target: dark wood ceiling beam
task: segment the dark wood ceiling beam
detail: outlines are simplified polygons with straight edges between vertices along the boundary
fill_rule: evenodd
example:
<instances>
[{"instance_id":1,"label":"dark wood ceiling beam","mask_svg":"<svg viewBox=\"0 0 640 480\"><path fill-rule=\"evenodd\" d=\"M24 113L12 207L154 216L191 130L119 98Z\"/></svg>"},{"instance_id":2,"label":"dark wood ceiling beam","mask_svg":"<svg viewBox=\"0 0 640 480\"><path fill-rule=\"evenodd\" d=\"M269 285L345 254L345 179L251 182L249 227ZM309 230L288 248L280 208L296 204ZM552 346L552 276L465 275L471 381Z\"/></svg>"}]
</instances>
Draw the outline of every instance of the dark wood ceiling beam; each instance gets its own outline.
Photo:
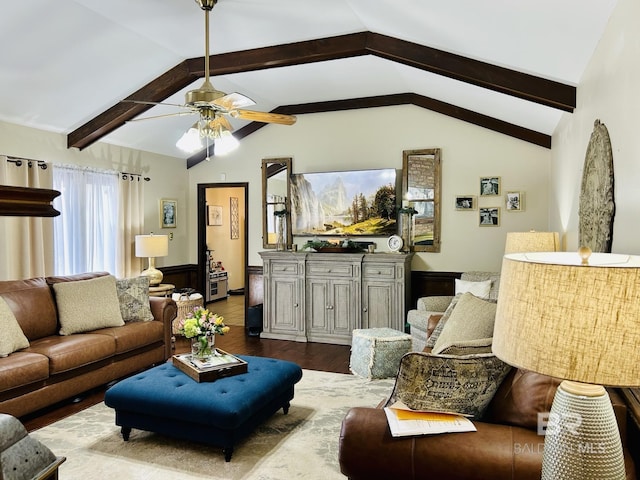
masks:
<instances>
[{"instance_id":1,"label":"dark wood ceiling beam","mask_svg":"<svg viewBox=\"0 0 640 480\"><path fill-rule=\"evenodd\" d=\"M576 88L570 86L474 60L409 42L369 32L351 34L237 52L214 55L210 57L210 75L232 74L256 70L347 58L361 55L370 54L483 87L571 112L575 106ZM85 148L152 106L122 101L72 132L68 136L68 147ZM202 58L192 58L183 62L135 92L124 100L140 100L160 102L204 75L204 62ZM328 106L332 102L322 102Z\"/></svg>"},{"instance_id":2,"label":"dark wood ceiling beam","mask_svg":"<svg viewBox=\"0 0 640 480\"><path fill-rule=\"evenodd\" d=\"M569 112L573 112L576 106L576 88L572 86L472 59L399 39L375 33L368 33L367 51L377 56L437 74L513 96Z\"/></svg>"},{"instance_id":3,"label":"dark wood ceiling beam","mask_svg":"<svg viewBox=\"0 0 640 480\"><path fill-rule=\"evenodd\" d=\"M199 77L188 69L188 63L184 61L136 91L125 99L71 132L67 137L67 148L73 147L81 149L85 148L106 135L120 127L130 120L153 107L153 105L136 104L128 100L137 100L153 102L160 102L196 80Z\"/></svg>"},{"instance_id":4,"label":"dark wood ceiling beam","mask_svg":"<svg viewBox=\"0 0 640 480\"><path fill-rule=\"evenodd\" d=\"M366 97L354 99L317 102L302 104L282 106L271 111L275 113L296 115L390 106L411 104L506 135L546 148L551 148L551 136L509 123L498 119L414 93L403 93L390 95ZM234 136L239 140L267 125L266 123L252 122L234 132ZM206 152L204 150L193 155L187 159L187 168L193 167L206 159Z\"/></svg>"}]
</instances>

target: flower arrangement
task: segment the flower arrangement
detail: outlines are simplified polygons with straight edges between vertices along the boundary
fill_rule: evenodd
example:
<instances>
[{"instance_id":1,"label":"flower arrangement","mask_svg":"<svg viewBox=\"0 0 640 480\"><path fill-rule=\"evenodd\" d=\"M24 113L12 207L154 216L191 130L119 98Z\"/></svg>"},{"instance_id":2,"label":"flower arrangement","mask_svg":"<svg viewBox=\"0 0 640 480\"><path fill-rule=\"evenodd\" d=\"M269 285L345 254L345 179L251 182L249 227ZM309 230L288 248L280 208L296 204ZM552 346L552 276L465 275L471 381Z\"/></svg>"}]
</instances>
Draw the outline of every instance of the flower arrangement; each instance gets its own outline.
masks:
<instances>
[{"instance_id":1,"label":"flower arrangement","mask_svg":"<svg viewBox=\"0 0 640 480\"><path fill-rule=\"evenodd\" d=\"M187 338L192 338L192 353L199 355L198 356L205 357L212 354L213 341L212 338L215 334L223 335L229 332L231 328L224 324L224 318L217 314L212 313L207 309L199 306L194 308L192 312L187 313L185 317L179 324L179 332Z\"/></svg>"}]
</instances>

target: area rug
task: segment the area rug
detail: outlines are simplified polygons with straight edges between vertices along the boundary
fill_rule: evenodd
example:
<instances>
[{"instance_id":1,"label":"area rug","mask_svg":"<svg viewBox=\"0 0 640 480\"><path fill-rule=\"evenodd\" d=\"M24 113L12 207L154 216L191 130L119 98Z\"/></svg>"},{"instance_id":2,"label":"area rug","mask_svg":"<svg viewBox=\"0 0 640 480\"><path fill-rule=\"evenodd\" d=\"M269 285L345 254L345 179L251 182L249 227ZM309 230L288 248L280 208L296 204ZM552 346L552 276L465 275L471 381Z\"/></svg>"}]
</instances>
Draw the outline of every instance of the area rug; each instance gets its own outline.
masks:
<instances>
[{"instance_id":1,"label":"area rug","mask_svg":"<svg viewBox=\"0 0 640 480\"><path fill-rule=\"evenodd\" d=\"M50 448L57 456L64 456L68 459L60 468L60 478L67 480L107 479L118 478L130 480L248 479L265 480L316 479L320 480L343 479L338 467L338 442L341 423L349 408L355 406L375 406L390 394L393 386L393 379L369 380L351 375L304 370L302 380L295 386L295 395L287 416L280 410L244 441L236 446L231 462L225 462L220 448L187 442L133 429L129 442L124 442L114 421L114 410L101 403L36 431L31 434Z\"/></svg>"}]
</instances>

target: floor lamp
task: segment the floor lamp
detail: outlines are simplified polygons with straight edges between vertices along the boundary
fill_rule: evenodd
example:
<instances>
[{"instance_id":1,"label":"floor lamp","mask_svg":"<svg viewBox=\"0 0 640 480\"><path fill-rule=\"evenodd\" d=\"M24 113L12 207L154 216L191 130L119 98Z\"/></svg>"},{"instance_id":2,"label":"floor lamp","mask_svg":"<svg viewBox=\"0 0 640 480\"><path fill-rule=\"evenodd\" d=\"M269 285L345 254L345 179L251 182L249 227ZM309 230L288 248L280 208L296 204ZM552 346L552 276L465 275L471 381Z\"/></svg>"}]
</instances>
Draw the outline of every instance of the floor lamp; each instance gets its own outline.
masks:
<instances>
[{"instance_id":1,"label":"floor lamp","mask_svg":"<svg viewBox=\"0 0 640 480\"><path fill-rule=\"evenodd\" d=\"M549 417L544 446L542 478L546 480L571 479L590 480L625 479L623 454L619 432L609 397L602 385L624 387L638 386L640 382L640 366L637 349L640 344L640 257L616 254L590 253L589 249L581 249L581 253L557 252L506 254L503 259L494 333L493 350L497 357L513 366L564 379L557 391Z\"/></svg>"},{"instance_id":2,"label":"floor lamp","mask_svg":"<svg viewBox=\"0 0 640 480\"><path fill-rule=\"evenodd\" d=\"M168 255L168 235L135 235L135 253L136 257L148 257L149 268L141 272L140 276L147 276L149 279L150 286L154 286L158 285L162 282L163 276L162 272L155 268L155 257L163 257Z\"/></svg>"}]
</instances>

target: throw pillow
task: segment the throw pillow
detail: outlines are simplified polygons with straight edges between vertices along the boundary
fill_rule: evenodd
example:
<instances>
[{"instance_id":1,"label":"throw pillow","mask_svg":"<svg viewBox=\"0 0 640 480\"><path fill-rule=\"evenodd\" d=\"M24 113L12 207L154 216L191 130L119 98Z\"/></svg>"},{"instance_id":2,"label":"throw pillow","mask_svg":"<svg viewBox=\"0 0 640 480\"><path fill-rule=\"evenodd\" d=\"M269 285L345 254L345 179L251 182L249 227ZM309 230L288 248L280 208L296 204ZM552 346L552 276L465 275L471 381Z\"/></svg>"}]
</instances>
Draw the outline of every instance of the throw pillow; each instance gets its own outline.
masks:
<instances>
[{"instance_id":1,"label":"throw pillow","mask_svg":"<svg viewBox=\"0 0 640 480\"><path fill-rule=\"evenodd\" d=\"M485 300L476 297L470 293L466 293L461 296L441 332L433 347L433 352L437 353L443 346L452 344L461 341L479 339L492 337L497 303Z\"/></svg>"},{"instance_id":2,"label":"throw pillow","mask_svg":"<svg viewBox=\"0 0 640 480\"><path fill-rule=\"evenodd\" d=\"M433 349L432 353L446 355L454 355L458 356L475 354L492 353L492 337L486 337L488 338L461 341L455 342L451 344L442 346L437 352Z\"/></svg>"},{"instance_id":3,"label":"throw pillow","mask_svg":"<svg viewBox=\"0 0 640 480\"><path fill-rule=\"evenodd\" d=\"M450 355L437 355L413 352L403 356L390 402L400 401L412 409L427 411L452 412L472 416L476 419L482 418L496 392L512 367L491 354L485 354L458 356Z\"/></svg>"},{"instance_id":4,"label":"throw pillow","mask_svg":"<svg viewBox=\"0 0 640 480\"><path fill-rule=\"evenodd\" d=\"M488 298L491 288L492 282L491 280L481 281L468 281L459 279L455 279L455 294L471 293L480 298Z\"/></svg>"},{"instance_id":5,"label":"throw pillow","mask_svg":"<svg viewBox=\"0 0 640 480\"><path fill-rule=\"evenodd\" d=\"M426 343L425 348L432 349L440 335L446 323L458 302L461 296L461 293L453 298L438 322L430 336L427 339Z\"/></svg>"},{"instance_id":6,"label":"throw pillow","mask_svg":"<svg viewBox=\"0 0 640 480\"><path fill-rule=\"evenodd\" d=\"M150 308L149 293L149 278L145 276L134 277L136 278L117 279L116 286L118 296L120 311L124 322L143 321L148 321L155 320Z\"/></svg>"},{"instance_id":7,"label":"throw pillow","mask_svg":"<svg viewBox=\"0 0 640 480\"><path fill-rule=\"evenodd\" d=\"M94 330L102 328L120 326L124 325L119 305L115 277L108 275L87 280L64 282L53 284L58 311L58 315L60 326L60 335L66 335Z\"/></svg>"},{"instance_id":8,"label":"throw pillow","mask_svg":"<svg viewBox=\"0 0 640 480\"><path fill-rule=\"evenodd\" d=\"M0 336L0 357L5 357L18 350L29 347L29 342L27 338L24 334L13 313L4 299L0 295L0 332L3 332Z\"/></svg>"}]
</instances>

